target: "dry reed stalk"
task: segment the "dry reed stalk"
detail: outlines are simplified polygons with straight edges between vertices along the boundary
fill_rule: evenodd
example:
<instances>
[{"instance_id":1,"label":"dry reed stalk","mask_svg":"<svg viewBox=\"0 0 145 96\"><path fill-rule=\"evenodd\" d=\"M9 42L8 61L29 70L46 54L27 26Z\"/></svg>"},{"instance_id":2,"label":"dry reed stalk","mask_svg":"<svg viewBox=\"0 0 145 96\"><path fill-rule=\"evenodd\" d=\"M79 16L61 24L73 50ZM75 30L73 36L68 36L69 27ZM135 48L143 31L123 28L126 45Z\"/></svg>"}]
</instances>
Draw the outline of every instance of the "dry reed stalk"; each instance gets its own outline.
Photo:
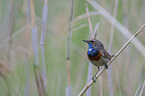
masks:
<instances>
[{"instance_id":1,"label":"dry reed stalk","mask_svg":"<svg viewBox=\"0 0 145 96\"><path fill-rule=\"evenodd\" d=\"M115 21L114 20L116 19L113 19L111 26L110 37L110 39L108 49L108 51L111 55L112 43L113 45L114 32L114 26L113 26ZM120 1L116 0L114 1L116 1L115 4L113 15L114 18L116 17L118 6L118 2Z\"/></svg>"},{"instance_id":2,"label":"dry reed stalk","mask_svg":"<svg viewBox=\"0 0 145 96\"><path fill-rule=\"evenodd\" d=\"M30 93L29 89L30 91L29 86L30 88L29 83L30 85L29 80L29 75L30 71L29 73L28 61L26 55L26 53L24 57L25 64L25 68L26 80L25 91L24 96L29 96L29 91Z\"/></svg>"},{"instance_id":3,"label":"dry reed stalk","mask_svg":"<svg viewBox=\"0 0 145 96\"><path fill-rule=\"evenodd\" d=\"M30 90L29 92L30 89L30 85L29 87L30 83L30 78L29 74L30 74L28 63L28 56L32 53L25 48L28 48L28 42L30 41L30 37L27 36L30 36L30 28L32 27L27 27L29 28L24 28L24 37L23 35L24 41L23 42L24 46L21 48L18 49L20 50L24 50L24 56L25 68L24 66L25 71L26 81L25 85L25 89L24 96L29 96ZM25 18L24 23L26 26L28 22L29 24L30 16L30 5L28 0L25 0L24 2L23 9L23 13L25 14Z\"/></svg>"},{"instance_id":4,"label":"dry reed stalk","mask_svg":"<svg viewBox=\"0 0 145 96\"><path fill-rule=\"evenodd\" d=\"M88 17L86 12L85 14L79 15L79 16L75 18L74 22L76 22L80 20L85 19ZM100 15L100 13L96 12L89 12L90 17L91 16Z\"/></svg>"},{"instance_id":5,"label":"dry reed stalk","mask_svg":"<svg viewBox=\"0 0 145 96\"><path fill-rule=\"evenodd\" d=\"M143 76L141 80L137 89L134 96L140 96L138 94L140 89L141 89L143 82L143 78L145 80L144 77L145 79L145 76Z\"/></svg>"},{"instance_id":6,"label":"dry reed stalk","mask_svg":"<svg viewBox=\"0 0 145 96\"><path fill-rule=\"evenodd\" d=\"M91 64L90 60L89 62L88 73L87 80L87 84L89 84L89 83L92 78L92 74L93 64ZM92 88L91 87L87 90L86 95L87 96L91 96L91 90Z\"/></svg>"},{"instance_id":7,"label":"dry reed stalk","mask_svg":"<svg viewBox=\"0 0 145 96\"><path fill-rule=\"evenodd\" d=\"M99 83L100 89L99 87L100 91L100 96L103 96L103 86L102 88L103 84L102 81L102 77L101 75L99 79Z\"/></svg>"},{"instance_id":8,"label":"dry reed stalk","mask_svg":"<svg viewBox=\"0 0 145 96\"><path fill-rule=\"evenodd\" d=\"M91 22L89 10L87 4L86 5L86 12L88 17L89 27L90 32L91 36L91 38L94 38L95 39L97 35L97 32L99 27L99 23L97 23L93 34L93 30ZM87 83L89 83L92 77L92 73L93 63L92 65L90 61L89 63L88 74ZM87 90L86 95L87 96L91 96L91 87Z\"/></svg>"},{"instance_id":9,"label":"dry reed stalk","mask_svg":"<svg viewBox=\"0 0 145 96\"><path fill-rule=\"evenodd\" d=\"M44 96L47 96L47 82L46 69L45 55L44 47L44 43L46 30L47 22L47 13L48 11L47 0L45 0L45 2L43 10L43 14L42 23L41 36L40 47L41 45L41 55L42 59L43 71L43 83L44 85L43 84L44 88Z\"/></svg>"},{"instance_id":10,"label":"dry reed stalk","mask_svg":"<svg viewBox=\"0 0 145 96\"><path fill-rule=\"evenodd\" d=\"M88 26L89 25L85 23L85 24L80 25L80 26L73 29L72 28L72 32L76 31L80 29Z\"/></svg>"},{"instance_id":11,"label":"dry reed stalk","mask_svg":"<svg viewBox=\"0 0 145 96\"><path fill-rule=\"evenodd\" d=\"M116 67L116 65L114 65L114 67L115 71L118 84L118 88L119 90L120 96L122 96L122 92L120 82L119 84L120 81L119 80L118 71Z\"/></svg>"},{"instance_id":12,"label":"dry reed stalk","mask_svg":"<svg viewBox=\"0 0 145 96\"><path fill-rule=\"evenodd\" d=\"M71 11L69 21L69 26L67 36L67 40L66 53L66 58L67 72L67 83L66 92L66 96L71 96L71 78L70 74L71 76L70 71L70 56L71 42L72 28L73 20L73 16L74 4L74 0L72 0L71 3Z\"/></svg>"},{"instance_id":13,"label":"dry reed stalk","mask_svg":"<svg viewBox=\"0 0 145 96\"><path fill-rule=\"evenodd\" d=\"M14 17L14 1L12 0L11 3L10 13L9 18L8 31L9 36L10 38L13 33L13 27L14 19L13 21ZM11 64L11 50L12 40L9 40L8 44L8 48L7 52L8 56L7 56L9 61L10 61Z\"/></svg>"},{"instance_id":14,"label":"dry reed stalk","mask_svg":"<svg viewBox=\"0 0 145 96\"><path fill-rule=\"evenodd\" d=\"M10 73L10 69L8 65L5 61L0 60L0 75L1 77L5 77Z\"/></svg>"},{"instance_id":15,"label":"dry reed stalk","mask_svg":"<svg viewBox=\"0 0 145 96\"><path fill-rule=\"evenodd\" d=\"M145 24L131 37L123 46L115 55L107 64L109 66L119 55L131 42L133 39L133 38L137 36L145 26ZM92 79L89 83L90 84L85 85L85 86L79 94L78 96L82 96L87 90L94 82ZM98 77L99 79L99 76L107 69L103 68L96 76L94 79L95 81Z\"/></svg>"},{"instance_id":16,"label":"dry reed stalk","mask_svg":"<svg viewBox=\"0 0 145 96\"><path fill-rule=\"evenodd\" d=\"M9 10L10 14L9 12L8 22L8 26L7 24L8 28L7 27L8 30L8 38L10 38L13 34L13 28L14 24L13 26L15 14L15 2L12 0L10 2L10 12ZM7 50L6 50L8 61L7 66L9 66L9 68L12 68L12 50L11 46L13 45L12 42L13 44L12 40L9 40L8 43ZM12 94L11 83L9 82L7 76L5 79L7 86L7 88L8 92L7 90L7 95L8 95ZM7 69L3 69L3 70L1 69L2 72L4 72L4 70L7 71L5 70Z\"/></svg>"},{"instance_id":17,"label":"dry reed stalk","mask_svg":"<svg viewBox=\"0 0 145 96\"><path fill-rule=\"evenodd\" d=\"M39 96L45 96L43 84L43 81L42 76L40 71L39 66L37 66L34 64L33 63L34 67L35 78L38 90Z\"/></svg>"},{"instance_id":18,"label":"dry reed stalk","mask_svg":"<svg viewBox=\"0 0 145 96\"><path fill-rule=\"evenodd\" d=\"M91 35L92 38L93 34L93 30L91 22L90 15L88 8L87 3L85 4L86 6L86 11L88 19L89 24L89 28Z\"/></svg>"},{"instance_id":19,"label":"dry reed stalk","mask_svg":"<svg viewBox=\"0 0 145 96\"><path fill-rule=\"evenodd\" d=\"M95 39L97 37L97 33L99 29L99 23L97 23L95 28L94 31L93 38Z\"/></svg>"},{"instance_id":20,"label":"dry reed stalk","mask_svg":"<svg viewBox=\"0 0 145 96\"><path fill-rule=\"evenodd\" d=\"M45 36L47 23L47 17L48 9L47 0L45 0L44 9L43 7L43 12L42 25L41 34L41 38L40 45L43 46L44 44Z\"/></svg>"},{"instance_id":21,"label":"dry reed stalk","mask_svg":"<svg viewBox=\"0 0 145 96\"><path fill-rule=\"evenodd\" d=\"M89 63L88 74L87 83L87 85L90 81L92 77L92 75L93 63L92 65L90 61ZM95 28L94 33L92 37L95 39L96 38L99 27L99 23L97 23ZM91 87L87 90L86 95L87 96L91 96Z\"/></svg>"},{"instance_id":22,"label":"dry reed stalk","mask_svg":"<svg viewBox=\"0 0 145 96\"><path fill-rule=\"evenodd\" d=\"M30 23L28 23L25 25L17 31L15 32L10 36L1 42L0 47L1 49L8 41L9 43L9 40L13 39L15 37L21 33L21 31L22 33L24 29L28 29L26 28L30 26Z\"/></svg>"},{"instance_id":23,"label":"dry reed stalk","mask_svg":"<svg viewBox=\"0 0 145 96\"><path fill-rule=\"evenodd\" d=\"M86 11L88 19L89 27L90 35L92 36L90 36L92 39L93 35L93 30L91 22L89 10L86 2L85 6L86 4ZM92 73L93 63L92 65L90 61L89 63L88 72L87 83L87 85L90 81L92 77ZM91 96L91 87L87 90L86 95L87 96Z\"/></svg>"},{"instance_id":24,"label":"dry reed stalk","mask_svg":"<svg viewBox=\"0 0 145 96\"><path fill-rule=\"evenodd\" d=\"M137 95L139 90L141 87L141 83L140 83L136 92L134 96L139 96Z\"/></svg>"},{"instance_id":25,"label":"dry reed stalk","mask_svg":"<svg viewBox=\"0 0 145 96\"><path fill-rule=\"evenodd\" d=\"M108 72L108 83L110 96L114 96L113 84L112 75L112 65L110 65L109 69L111 70L109 71ZM109 45L108 46L108 50L109 54L112 54L112 51L111 53L112 50L111 51L112 47L114 35L114 27L112 23L111 25L110 38ZM118 5L118 0L115 0L115 5L113 13L113 17L115 18L117 13ZM114 23L114 19L112 22Z\"/></svg>"},{"instance_id":26,"label":"dry reed stalk","mask_svg":"<svg viewBox=\"0 0 145 96\"><path fill-rule=\"evenodd\" d=\"M45 95L44 88L43 84L44 84L41 73L40 74L39 63L39 54L38 45L37 32L35 18L34 4L33 0L30 0L31 15L31 19L32 29L32 33L33 43L33 47L34 61L34 67L35 77L37 85L39 96L44 96Z\"/></svg>"},{"instance_id":27,"label":"dry reed stalk","mask_svg":"<svg viewBox=\"0 0 145 96\"><path fill-rule=\"evenodd\" d=\"M145 80L144 80L141 90L139 96L143 96L142 95L144 88L145 84Z\"/></svg>"}]
</instances>

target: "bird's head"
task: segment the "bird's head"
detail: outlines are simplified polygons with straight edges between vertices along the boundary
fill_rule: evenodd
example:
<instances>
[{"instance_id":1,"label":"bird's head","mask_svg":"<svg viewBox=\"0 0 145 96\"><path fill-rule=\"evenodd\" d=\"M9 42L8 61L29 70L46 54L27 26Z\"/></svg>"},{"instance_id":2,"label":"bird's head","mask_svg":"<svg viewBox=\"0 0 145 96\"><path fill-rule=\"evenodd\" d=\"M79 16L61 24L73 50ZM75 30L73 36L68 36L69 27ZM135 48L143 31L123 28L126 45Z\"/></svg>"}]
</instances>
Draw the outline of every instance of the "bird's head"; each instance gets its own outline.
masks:
<instances>
[{"instance_id":1,"label":"bird's head","mask_svg":"<svg viewBox=\"0 0 145 96\"><path fill-rule=\"evenodd\" d=\"M88 40L82 40L87 43L88 43L89 48L95 48L98 47L96 48L100 47L104 48L104 45L98 40L94 39L90 39Z\"/></svg>"},{"instance_id":2,"label":"bird's head","mask_svg":"<svg viewBox=\"0 0 145 96\"><path fill-rule=\"evenodd\" d=\"M88 40L82 40L87 43L89 44L87 45L91 48L95 48L93 47L96 46L96 42L97 44L96 39L90 39Z\"/></svg>"}]
</instances>

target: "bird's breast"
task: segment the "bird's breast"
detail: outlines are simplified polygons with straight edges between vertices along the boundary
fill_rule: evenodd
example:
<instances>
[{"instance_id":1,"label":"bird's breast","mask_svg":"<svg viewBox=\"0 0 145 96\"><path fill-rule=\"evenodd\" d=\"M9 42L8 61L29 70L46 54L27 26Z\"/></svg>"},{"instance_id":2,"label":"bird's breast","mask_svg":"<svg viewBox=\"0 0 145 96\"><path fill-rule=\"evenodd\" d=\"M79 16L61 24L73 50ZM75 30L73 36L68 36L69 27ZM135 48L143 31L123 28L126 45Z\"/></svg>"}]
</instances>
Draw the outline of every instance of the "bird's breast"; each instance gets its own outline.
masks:
<instances>
[{"instance_id":1,"label":"bird's breast","mask_svg":"<svg viewBox=\"0 0 145 96\"><path fill-rule=\"evenodd\" d=\"M96 51L92 52L91 54L91 51L89 55L88 53L88 57L90 61L99 61L97 60L101 59L102 54L100 53L102 52L98 51L94 52Z\"/></svg>"}]
</instances>

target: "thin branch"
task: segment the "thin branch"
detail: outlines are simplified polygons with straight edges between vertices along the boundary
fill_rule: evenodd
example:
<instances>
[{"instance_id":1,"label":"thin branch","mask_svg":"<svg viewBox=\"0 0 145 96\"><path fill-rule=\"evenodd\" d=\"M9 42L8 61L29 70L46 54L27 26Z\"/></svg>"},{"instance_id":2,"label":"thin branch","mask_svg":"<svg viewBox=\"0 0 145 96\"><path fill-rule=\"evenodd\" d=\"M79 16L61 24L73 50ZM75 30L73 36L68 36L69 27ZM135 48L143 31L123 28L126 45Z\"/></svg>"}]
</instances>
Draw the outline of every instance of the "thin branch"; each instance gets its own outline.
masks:
<instances>
[{"instance_id":1,"label":"thin branch","mask_svg":"<svg viewBox=\"0 0 145 96\"><path fill-rule=\"evenodd\" d=\"M45 95L44 96L48 95L47 94L47 79L46 72L46 68L45 55L44 46L41 46L41 55L42 59L43 71L43 79L44 93Z\"/></svg>"},{"instance_id":2,"label":"thin branch","mask_svg":"<svg viewBox=\"0 0 145 96\"><path fill-rule=\"evenodd\" d=\"M97 23L95 28L93 38L95 39L97 35L97 33L99 29L99 23Z\"/></svg>"},{"instance_id":3,"label":"thin branch","mask_svg":"<svg viewBox=\"0 0 145 96\"><path fill-rule=\"evenodd\" d=\"M28 61L26 56L26 52L24 55L25 67L25 72L26 78L25 91L24 96L29 96L29 91L30 93L29 89L30 91L29 86L30 88L29 83L30 85L29 78L29 74L30 74L28 65Z\"/></svg>"},{"instance_id":4,"label":"thin branch","mask_svg":"<svg viewBox=\"0 0 145 96\"><path fill-rule=\"evenodd\" d=\"M107 64L109 66L119 55L130 43L133 39L133 38L137 36L145 26L145 24L131 37L124 45L115 55ZM90 82L90 83L85 86L79 94L78 96L82 96L87 90L94 82L92 79ZM103 68L96 76L94 79L95 80L98 78L99 78L99 76L107 69Z\"/></svg>"},{"instance_id":5,"label":"thin branch","mask_svg":"<svg viewBox=\"0 0 145 96\"><path fill-rule=\"evenodd\" d=\"M114 65L114 67L115 71L118 84L120 96L122 96L121 86L119 82L121 82L119 80L118 71L116 67L116 65Z\"/></svg>"},{"instance_id":6,"label":"thin branch","mask_svg":"<svg viewBox=\"0 0 145 96\"><path fill-rule=\"evenodd\" d=\"M88 85L92 77L92 74L93 64L91 64L90 60L89 63L88 74L87 79L87 83ZM87 90L86 95L87 96L91 96L91 90L92 88L91 87Z\"/></svg>"},{"instance_id":7,"label":"thin branch","mask_svg":"<svg viewBox=\"0 0 145 96\"><path fill-rule=\"evenodd\" d=\"M113 84L112 75L112 65L109 67L110 71L108 71L108 83L110 96L114 96ZM114 27L112 23L111 25L110 38L109 44L108 47L108 51L111 55L112 51L111 53L112 49L111 51L113 42L114 34ZM113 13L113 17L116 18L117 11L118 7L118 1L120 0L115 0L115 5ZM112 22L114 23L114 19Z\"/></svg>"},{"instance_id":8,"label":"thin branch","mask_svg":"<svg viewBox=\"0 0 145 96\"><path fill-rule=\"evenodd\" d=\"M88 74L87 83L87 85L90 81L92 77L92 73L93 63L92 65L90 61L89 63ZM97 35L97 32L99 28L99 23L97 23L94 31L93 38L95 39ZM91 96L91 87L87 90L86 95L87 96ZM91 32L91 31L90 30L90 32Z\"/></svg>"},{"instance_id":9,"label":"thin branch","mask_svg":"<svg viewBox=\"0 0 145 96\"><path fill-rule=\"evenodd\" d=\"M100 96L103 96L103 86L102 88L103 85L102 80L102 76L100 76L99 81L99 86L100 92Z\"/></svg>"},{"instance_id":10,"label":"thin branch","mask_svg":"<svg viewBox=\"0 0 145 96\"><path fill-rule=\"evenodd\" d=\"M140 83L136 92L134 96L139 96L137 95L141 87L141 84L143 83Z\"/></svg>"},{"instance_id":11,"label":"thin branch","mask_svg":"<svg viewBox=\"0 0 145 96\"><path fill-rule=\"evenodd\" d=\"M88 10L87 2L86 4L86 11L88 19L89 25L89 29L91 36L90 35L91 38L94 37L96 36L93 36L93 30L90 18L89 8ZM88 73L87 84L88 84L92 77L92 73L93 63L92 65L90 61L89 64ZM91 96L91 86L87 91L86 96Z\"/></svg>"},{"instance_id":12,"label":"thin branch","mask_svg":"<svg viewBox=\"0 0 145 96\"><path fill-rule=\"evenodd\" d=\"M86 6L86 11L88 18L89 25L89 29L91 34L91 38L93 35L93 30L90 18L90 16L88 8L87 3L85 4Z\"/></svg>"},{"instance_id":13,"label":"thin branch","mask_svg":"<svg viewBox=\"0 0 145 96\"><path fill-rule=\"evenodd\" d=\"M44 96L47 96L47 82L46 69L45 55L44 44L45 37L47 22L47 15L48 11L47 0L45 0L45 2L43 10L43 14L42 23L41 36L40 47L41 45L41 55L42 59L43 71L43 80L44 92Z\"/></svg>"},{"instance_id":14,"label":"thin branch","mask_svg":"<svg viewBox=\"0 0 145 96\"><path fill-rule=\"evenodd\" d=\"M145 76L143 76L140 82L136 92L134 96L140 96L138 95L137 95L139 91L141 88L143 81L144 79L145 81L144 77L145 79Z\"/></svg>"},{"instance_id":15,"label":"thin branch","mask_svg":"<svg viewBox=\"0 0 145 96\"><path fill-rule=\"evenodd\" d=\"M7 27L8 26L7 30L8 28L8 38L10 38L13 34L13 28L14 24L12 24L16 22L14 22L15 20L14 21L15 14L14 10L15 12L15 2L12 0L11 1L10 5L11 7L10 6L9 20ZM7 57L9 61L9 63L8 63L11 68L12 66L12 57L11 59L12 55L12 49L11 48L12 44L12 40L9 40L8 42L7 51L6 49L7 55ZM11 92L12 88L11 90L11 85L12 84L8 83L9 88L8 89L8 94L7 92L8 95L13 94Z\"/></svg>"},{"instance_id":16,"label":"thin branch","mask_svg":"<svg viewBox=\"0 0 145 96\"><path fill-rule=\"evenodd\" d=\"M74 6L74 0L72 0L71 5L71 12L69 20L69 27L67 37L67 44L66 53L66 57L67 71L67 83L66 92L66 96L71 96L71 84L70 71L70 50L71 42L72 28L73 20L73 16L74 12L73 14Z\"/></svg>"},{"instance_id":17,"label":"thin branch","mask_svg":"<svg viewBox=\"0 0 145 96\"><path fill-rule=\"evenodd\" d=\"M44 85L42 78L42 76L40 72L39 65L39 53L38 46L37 31L35 19L34 3L34 1L32 0L30 0L31 13L31 17L32 31L33 46L34 60L34 69L36 81L38 90L39 96L44 96L44 88L43 83Z\"/></svg>"},{"instance_id":18,"label":"thin branch","mask_svg":"<svg viewBox=\"0 0 145 96\"><path fill-rule=\"evenodd\" d=\"M32 2L30 2L31 6L31 15L32 23L31 21L32 27L32 31L33 45L34 55L34 59L35 63L33 64L38 65L39 63L38 59L39 61L38 56L39 58L38 51L38 45L37 32L35 21L35 15L34 8L34 4L33 0L29 0Z\"/></svg>"},{"instance_id":19,"label":"thin branch","mask_svg":"<svg viewBox=\"0 0 145 96\"><path fill-rule=\"evenodd\" d=\"M30 26L30 23L28 23L25 25L17 31L15 32L10 36L4 40L0 43L0 48L2 48L8 41L12 39L18 35L22 32L23 32L23 30Z\"/></svg>"},{"instance_id":20,"label":"thin branch","mask_svg":"<svg viewBox=\"0 0 145 96\"><path fill-rule=\"evenodd\" d=\"M15 4L13 0L11 2L10 14L9 17L8 29L8 33L9 37L11 37L13 33L13 28L14 24L13 26L15 14ZM9 40L8 45L7 52L6 50L7 54L7 57L11 65L11 50L12 40Z\"/></svg>"},{"instance_id":21,"label":"thin branch","mask_svg":"<svg viewBox=\"0 0 145 96\"><path fill-rule=\"evenodd\" d=\"M110 38L108 49L108 51L111 55L112 44L113 42L114 32L114 26L113 26L115 22L115 20L114 18L111 25ZM116 0L114 9L113 16L115 18L117 13L118 5L119 0Z\"/></svg>"},{"instance_id":22,"label":"thin branch","mask_svg":"<svg viewBox=\"0 0 145 96\"><path fill-rule=\"evenodd\" d=\"M80 29L88 26L88 24L84 23L86 24L83 24L77 27L72 29L72 32L76 31Z\"/></svg>"},{"instance_id":23,"label":"thin branch","mask_svg":"<svg viewBox=\"0 0 145 96\"><path fill-rule=\"evenodd\" d=\"M93 32L92 23L91 25L90 15L87 4L86 5L86 11L88 19L89 25L89 30L91 35L91 39L93 37L95 39L97 35L97 32L99 27L99 23L97 23L95 29L93 34ZM90 61L89 63L88 74L87 82L88 84L91 79L92 77L92 73L93 63L92 65ZM87 91L86 96L91 96L91 86Z\"/></svg>"},{"instance_id":24,"label":"thin branch","mask_svg":"<svg viewBox=\"0 0 145 96\"><path fill-rule=\"evenodd\" d=\"M28 63L28 57L30 54L29 50L27 49L28 45L28 41L31 41L28 39L28 35L31 35L29 34L30 30L30 26L29 28L25 28L24 30L24 34L23 38L25 38L23 42L24 43L24 47L19 47L19 50L25 51L23 52L24 54L24 64L25 62L24 66L25 76L26 76L25 87L24 96L29 96L30 90L30 85L29 87L30 83L30 78L29 74L30 74ZM30 23L30 6L29 2L30 4L29 0L25 0L24 3L23 11L25 15L25 19L24 22L26 25L29 21ZM17 49L17 46L16 47Z\"/></svg>"},{"instance_id":25,"label":"thin branch","mask_svg":"<svg viewBox=\"0 0 145 96\"><path fill-rule=\"evenodd\" d=\"M44 45L45 36L47 23L47 15L48 11L47 0L45 0L44 8L43 9L43 13L42 24L41 35L41 39L40 44L41 46Z\"/></svg>"},{"instance_id":26,"label":"thin branch","mask_svg":"<svg viewBox=\"0 0 145 96\"><path fill-rule=\"evenodd\" d=\"M34 1L32 0L30 0L30 4L31 12L31 20L32 28L36 27L35 26L35 14L34 5Z\"/></svg>"},{"instance_id":27,"label":"thin branch","mask_svg":"<svg viewBox=\"0 0 145 96\"><path fill-rule=\"evenodd\" d=\"M44 89L43 84L42 81L43 83L42 77L40 71L39 66L37 66L34 64L33 64L35 76L35 78L38 90L39 96L44 96L44 90L43 87Z\"/></svg>"},{"instance_id":28,"label":"thin branch","mask_svg":"<svg viewBox=\"0 0 145 96\"><path fill-rule=\"evenodd\" d=\"M84 19L88 17L86 12L85 14L79 15L79 16L75 18L74 22L76 22L80 20ZM90 16L94 16L99 15L101 14L98 12L89 12Z\"/></svg>"},{"instance_id":29,"label":"thin branch","mask_svg":"<svg viewBox=\"0 0 145 96\"><path fill-rule=\"evenodd\" d=\"M145 79L141 89L139 96L142 96L143 91L145 84Z\"/></svg>"}]
</instances>

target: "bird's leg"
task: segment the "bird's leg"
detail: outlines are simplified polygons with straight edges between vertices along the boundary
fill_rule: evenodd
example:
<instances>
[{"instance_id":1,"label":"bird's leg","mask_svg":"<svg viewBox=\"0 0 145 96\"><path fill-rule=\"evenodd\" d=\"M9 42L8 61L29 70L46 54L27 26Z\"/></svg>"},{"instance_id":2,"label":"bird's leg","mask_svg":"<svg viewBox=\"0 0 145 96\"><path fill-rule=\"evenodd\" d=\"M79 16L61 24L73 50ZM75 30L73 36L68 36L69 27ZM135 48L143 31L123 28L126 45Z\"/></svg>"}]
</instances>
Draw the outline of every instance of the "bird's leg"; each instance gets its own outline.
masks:
<instances>
[{"instance_id":1,"label":"bird's leg","mask_svg":"<svg viewBox=\"0 0 145 96\"><path fill-rule=\"evenodd\" d=\"M95 81L95 79L94 79L98 73L100 69L98 66L98 69L94 77L92 79L94 83Z\"/></svg>"},{"instance_id":2,"label":"bird's leg","mask_svg":"<svg viewBox=\"0 0 145 96\"><path fill-rule=\"evenodd\" d=\"M110 56L112 57L116 56L114 55Z\"/></svg>"},{"instance_id":3,"label":"bird's leg","mask_svg":"<svg viewBox=\"0 0 145 96\"><path fill-rule=\"evenodd\" d=\"M107 68L108 70L108 65L107 64L104 65L106 70Z\"/></svg>"}]
</instances>

